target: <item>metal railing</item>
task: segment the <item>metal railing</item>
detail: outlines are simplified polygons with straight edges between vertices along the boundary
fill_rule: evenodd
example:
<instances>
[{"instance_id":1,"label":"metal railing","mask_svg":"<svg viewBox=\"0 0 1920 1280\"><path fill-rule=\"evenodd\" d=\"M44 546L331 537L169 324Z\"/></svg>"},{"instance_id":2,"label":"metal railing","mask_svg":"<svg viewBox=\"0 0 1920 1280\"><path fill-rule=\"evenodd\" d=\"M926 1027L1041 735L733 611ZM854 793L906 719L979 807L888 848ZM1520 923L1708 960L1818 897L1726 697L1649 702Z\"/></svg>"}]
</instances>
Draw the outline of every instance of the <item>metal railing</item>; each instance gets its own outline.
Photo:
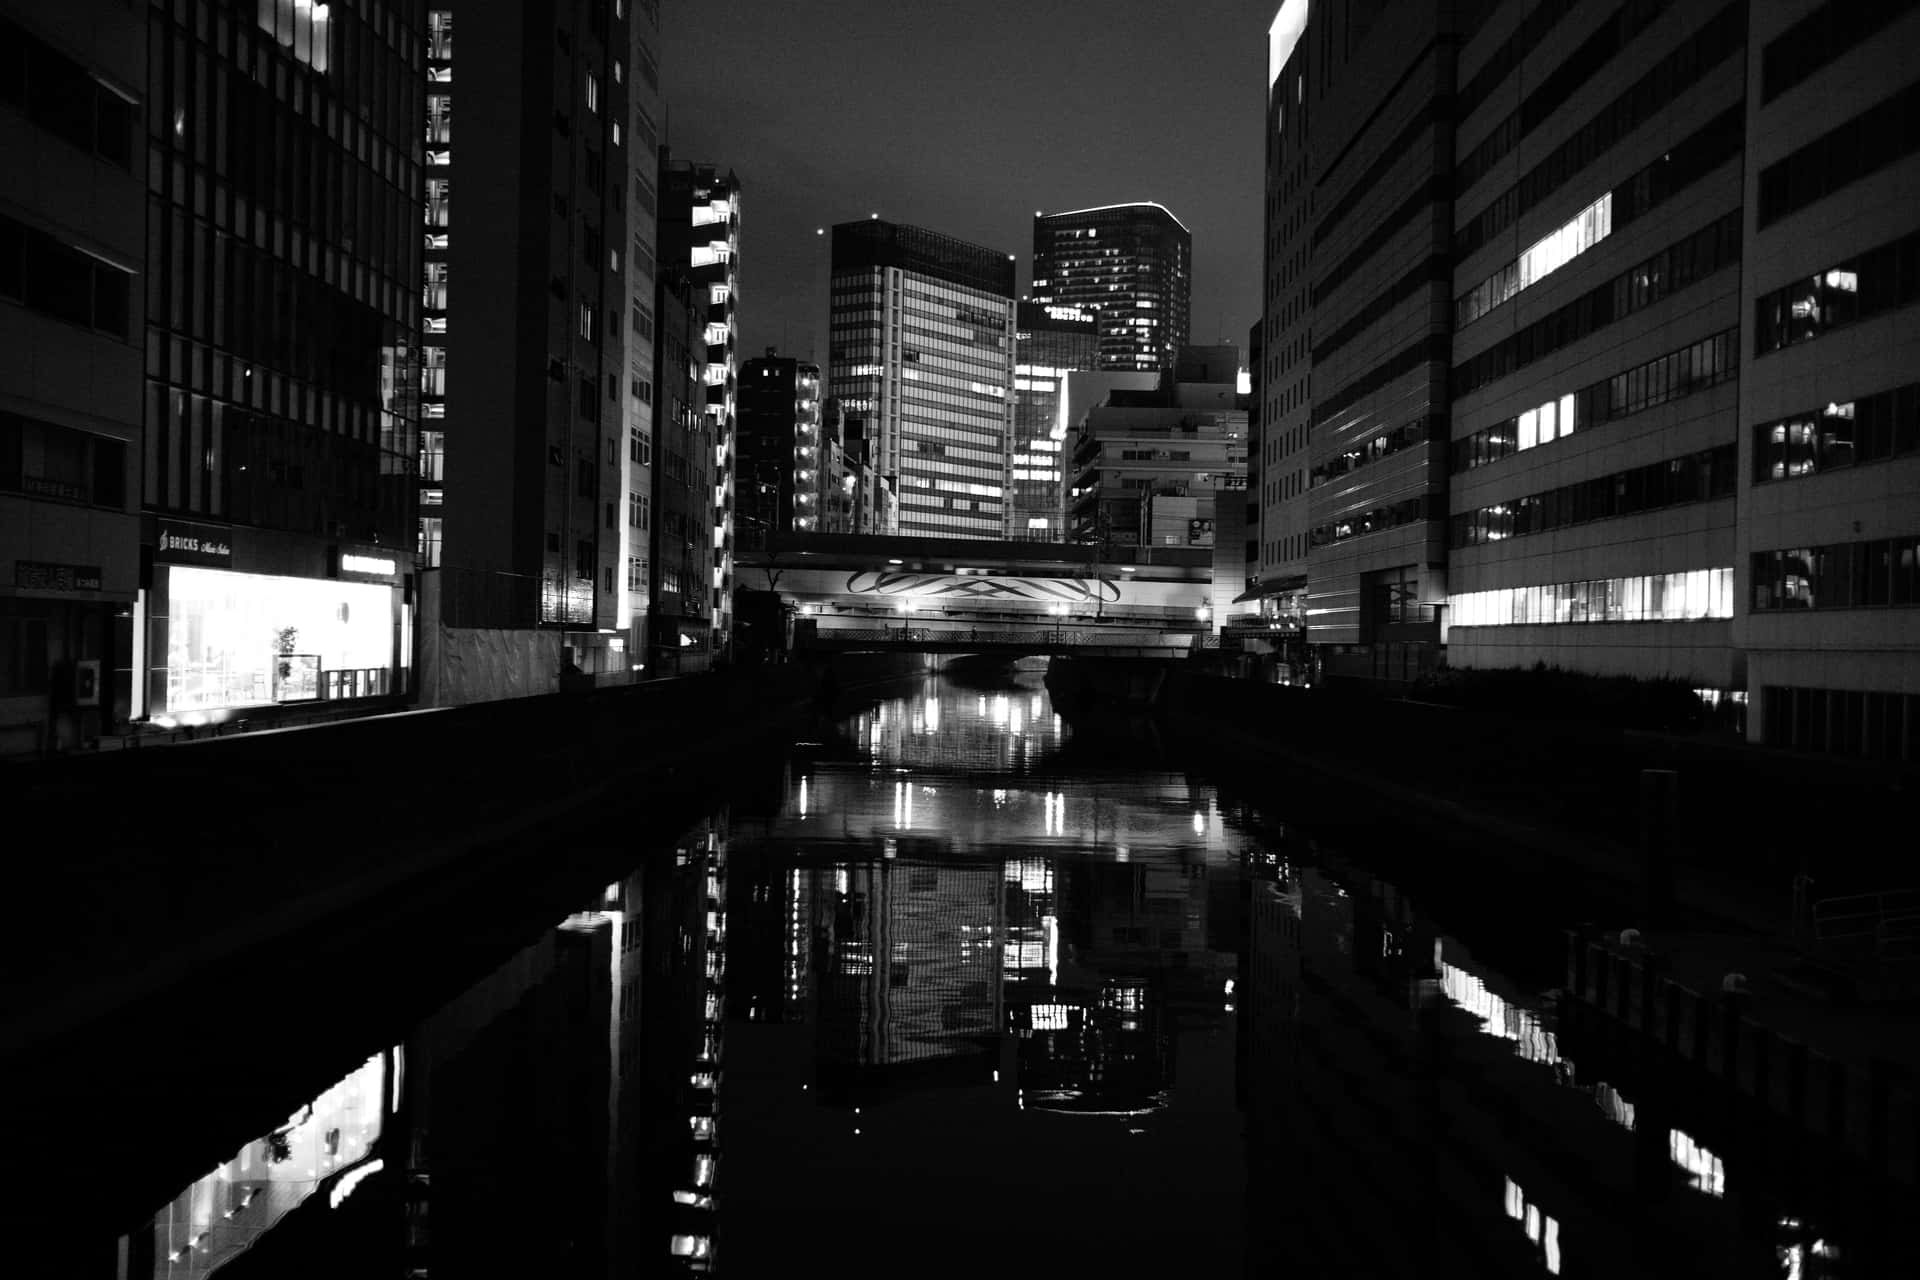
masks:
<instances>
[{"instance_id":1,"label":"metal railing","mask_svg":"<svg viewBox=\"0 0 1920 1280\"><path fill-rule=\"evenodd\" d=\"M1812 939L1820 949L1864 950L1879 960L1902 959L1920 956L1920 889L1908 888L1824 899L1814 902L1811 909Z\"/></svg>"},{"instance_id":2,"label":"metal railing","mask_svg":"<svg viewBox=\"0 0 1920 1280\"><path fill-rule=\"evenodd\" d=\"M1012 646L1036 648L1169 648L1192 649L1218 640L1207 634L1097 628L1070 629L1058 628L998 630L932 627L881 627L820 629L809 644L829 646L861 643Z\"/></svg>"}]
</instances>

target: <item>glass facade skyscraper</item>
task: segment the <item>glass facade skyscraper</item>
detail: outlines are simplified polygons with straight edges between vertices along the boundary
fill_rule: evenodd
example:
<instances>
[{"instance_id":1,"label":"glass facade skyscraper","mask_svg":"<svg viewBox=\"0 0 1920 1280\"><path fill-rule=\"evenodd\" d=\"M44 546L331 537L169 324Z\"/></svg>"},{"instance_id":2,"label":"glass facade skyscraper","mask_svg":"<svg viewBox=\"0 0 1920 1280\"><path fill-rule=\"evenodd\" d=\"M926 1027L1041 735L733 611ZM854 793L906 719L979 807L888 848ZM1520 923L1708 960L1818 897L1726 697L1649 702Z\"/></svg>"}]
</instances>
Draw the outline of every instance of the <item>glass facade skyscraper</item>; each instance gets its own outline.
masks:
<instances>
[{"instance_id":1,"label":"glass facade skyscraper","mask_svg":"<svg viewBox=\"0 0 1920 1280\"><path fill-rule=\"evenodd\" d=\"M1064 541L1064 499L1062 457L1067 428L1059 413L1067 374L1092 371L1097 367L1098 343L1094 314L1074 308L1023 301L1017 307L1014 428L1009 486L1010 500L1008 537L1022 540Z\"/></svg>"},{"instance_id":2,"label":"glass facade skyscraper","mask_svg":"<svg viewBox=\"0 0 1920 1280\"><path fill-rule=\"evenodd\" d=\"M1177 350L1188 342L1191 277L1191 235L1185 226L1166 208L1148 201L1034 216L1032 299L1098 313L1100 370L1171 370Z\"/></svg>"},{"instance_id":3,"label":"glass facade skyscraper","mask_svg":"<svg viewBox=\"0 0 1920 1280\"><path fill-rule=\"evenodd\" d=\"M874 220L836 225L832 235L830 388L844 406L849 431L872 441L872 462L883 477L893 477L898 497L898 528L875 532L998 539L1005 531L1013 398L1015 264L1013 257L931 231Z\"/></svg>"}]
</instances>

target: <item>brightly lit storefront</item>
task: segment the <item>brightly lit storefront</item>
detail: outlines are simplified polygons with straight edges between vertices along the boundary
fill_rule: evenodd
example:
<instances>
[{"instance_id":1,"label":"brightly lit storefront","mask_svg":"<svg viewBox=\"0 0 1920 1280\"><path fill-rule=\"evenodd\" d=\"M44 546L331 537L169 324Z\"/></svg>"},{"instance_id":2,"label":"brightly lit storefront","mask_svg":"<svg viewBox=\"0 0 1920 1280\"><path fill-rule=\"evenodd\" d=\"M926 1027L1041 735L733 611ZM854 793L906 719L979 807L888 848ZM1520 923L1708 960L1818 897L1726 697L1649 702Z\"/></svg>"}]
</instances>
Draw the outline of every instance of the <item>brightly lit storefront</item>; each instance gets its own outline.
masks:
<instances>
[{"instance_id":1,"label":"brightly lit storefront","mask_svg":"<svg viewBox=\"0 0 1920 1280\"><path fill-rule=\"evenodd\" d=\"M170 713L324 699L379 696L392 691L396 615L393 589L382 583L276 576L176 565L169 570L165 708Z\"/></svg>"},{"instance_id":2,"label":"brightly lit storefront","mask_svg":"<svg viewBox=\"0 0 1920 1280\"><path fill-rule=\"evenodd\" d=\"M159 723L219 721L228 711L389 696L406 692L411 641L405 583L412 564L390 548L297 541L253 530L162 519L153 538L154 563L136 629L145 703L137 712Z\"/></svg>"}]
</instances>

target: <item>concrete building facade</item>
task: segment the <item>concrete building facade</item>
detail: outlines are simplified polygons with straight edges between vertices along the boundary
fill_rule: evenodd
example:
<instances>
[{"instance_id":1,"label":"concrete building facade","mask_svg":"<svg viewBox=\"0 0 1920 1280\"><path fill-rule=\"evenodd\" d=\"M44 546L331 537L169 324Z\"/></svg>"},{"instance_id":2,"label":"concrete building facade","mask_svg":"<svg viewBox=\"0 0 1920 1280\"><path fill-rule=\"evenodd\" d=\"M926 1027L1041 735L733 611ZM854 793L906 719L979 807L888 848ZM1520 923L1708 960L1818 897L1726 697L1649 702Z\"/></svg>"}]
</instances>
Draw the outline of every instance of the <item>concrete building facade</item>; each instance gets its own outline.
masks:
<instances>
[{"instance_id":1,"label":"concrete building facade","mask_svg":"<svg viewBox=\"0 0 1920 1280\"><path fill-rule=\"evenodd\" d=\"M1920 759L1920 424L1920 133L1920 98L1909 53L1920 43L1920 7L1797 2L1753 6L1744 72L1747 144L1739 299L1749 327L1741 346L1738 390L1739 520L1734 555L1734 638L1745 657L1749 737L1786 747L1876 758Z\"/></svg>"},{"instance_id":2,"label":"concrete building facade","mask_svg":"<svg viewBox=\"0 0 1920 1280\"><path fill-rule=\"evenodd\" d=\"M1550 665L1597 674L1686 679L1703 688L1729 692L1743 683L1731 637L1746 5L1706 3L1535 11L1516 3L1497 6L1462 48L1454 275L1451 444L1449 662L1456 667Z\"/></svg>"},{"instance_id":3,"label":"concrete building facade","mask_svg":"<svg viewBox=\"0 0 1920 1280\"><path fill-rule=\"evenodd\" d=\"M97 1L55 8L0 5L0 37L19 71L0 100L0 150L12 159L6 196L0 200L0 328L9 356L0 371L0 574L0 756L75 746L126 723L145 702L145 681L132 614L142 588L139 486L143 454L144 206L147 23L143 13Z\"/></svg>"}]
</instances>

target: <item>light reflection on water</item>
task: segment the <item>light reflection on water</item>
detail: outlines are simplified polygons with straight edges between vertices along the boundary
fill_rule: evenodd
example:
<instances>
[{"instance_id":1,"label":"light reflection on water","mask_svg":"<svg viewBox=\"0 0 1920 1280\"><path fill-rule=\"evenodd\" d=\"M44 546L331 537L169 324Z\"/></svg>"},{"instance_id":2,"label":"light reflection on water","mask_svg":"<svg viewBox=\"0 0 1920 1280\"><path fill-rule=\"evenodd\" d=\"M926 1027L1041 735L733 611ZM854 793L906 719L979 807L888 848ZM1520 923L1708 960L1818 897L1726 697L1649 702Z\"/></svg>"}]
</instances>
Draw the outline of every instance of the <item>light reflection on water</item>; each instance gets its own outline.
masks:
<instances>
[{"instance_id":1,"label":"light reflection on water","mask_svg":"<svg viewBox=\"0 0 1920 1280\"><path fill-rule=\"evenodd\" d=\"M1550 1001L1483 963L1394 887L1286 837L1264 835L1204 781L1167 771L1088 772L1066 758L1074 735L1032 683L985 691L935 680L851 717L838 737L796 755L769 812L717 817L644 864L417 1027L386 1059L407 1067L357 1084L387 1102L334 1171L301 1192L320 1206L351 1165L365 1172L339 1210L287 1212L272 1230L320 1258L330 1243L413 1265L548 1265L546 1245L497 1238L500 1220L568 1221L572 1265L696 1274L788 1270L815 1225L859 1209L861 1247L919 1259L933 1231L952 1266L1000 1266L1017 1242L1022 1264L1201 1274L1306 1268L1343 1274L1609 1275L1658 1273L1829 1275L1843 1254L1834 1234L1791 1217L1756 1252L1735 1157L1708 1148L1715 1131L1587 1070L1561 1039ZM193 1275L165 1260L212 1194L198 1183L155 1219L153 1276ZM295 1274L284 1252L249 1260L243 1242L222 1247L233 1274ZM1086 1239L1042 1223L1125 1220L1125 1228ZM1008 1202L1047 1206L1040 1218L1008 1219ZM1648 1177L1673 1190L1635 1199Z\"/></svg>"}]
</instances>

